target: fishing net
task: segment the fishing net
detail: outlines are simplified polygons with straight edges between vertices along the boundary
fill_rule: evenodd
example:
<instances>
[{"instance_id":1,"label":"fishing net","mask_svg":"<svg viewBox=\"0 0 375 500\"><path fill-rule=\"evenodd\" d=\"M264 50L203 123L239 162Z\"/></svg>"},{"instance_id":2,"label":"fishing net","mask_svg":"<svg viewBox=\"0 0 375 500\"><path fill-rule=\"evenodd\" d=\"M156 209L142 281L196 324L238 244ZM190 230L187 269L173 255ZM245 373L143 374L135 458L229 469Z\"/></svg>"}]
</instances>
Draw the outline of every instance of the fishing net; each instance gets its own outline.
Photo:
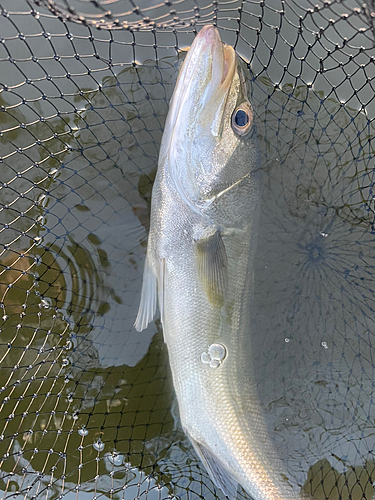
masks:
<instances>
[{"instance_id":1,"label":"fishing net","mask_svg":"<svg viewBox=\"0 0 375 500\"><path fill-rule=\"evenodd\" d=\"M372 499L375 479L374 409L374 248L374 55L375 31L373 6L352 0L253 0L236 1L175 0L102 0L6 0L0 4L0 490L3 498L96 499L225 498L214 486L181 429L159 320L140 334L134 330L147 237L151 193L163 127L181 55L203 25L217 24L221 37L249 62L249 79L257 125L262 175L262 204L256 257L251 354L259 395L271 437L293 483L319 500Z\"/></svg>"}]
</instances>

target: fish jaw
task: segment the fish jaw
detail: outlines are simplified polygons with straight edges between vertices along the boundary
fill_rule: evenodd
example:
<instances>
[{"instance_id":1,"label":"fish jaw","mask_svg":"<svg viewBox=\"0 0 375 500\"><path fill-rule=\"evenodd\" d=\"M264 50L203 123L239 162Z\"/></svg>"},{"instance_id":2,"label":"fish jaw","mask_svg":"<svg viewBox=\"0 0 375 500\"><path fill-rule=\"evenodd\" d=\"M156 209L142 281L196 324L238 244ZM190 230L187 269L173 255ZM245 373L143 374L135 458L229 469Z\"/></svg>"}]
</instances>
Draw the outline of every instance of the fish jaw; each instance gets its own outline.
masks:
<instances>
[{"instance_id":1,"label":"fish jaw","mask_svg":"<svg viewBox=\"0 0 375 500\"><path fill-rule=\"evenodd\" d=\"M233 48L222 43L217 30L212 26L206 26L197 35L184 61L178 77L173 95L170 103L170 107L164 132L160 155L160 162L170 149L170 145L173 139L185 137L193 132L189 126L192 121L202 123L203 128L211 117L207 114L207 105L214 96L216 108L220 99L227 91L232 79L235 63L235 54Z\"/></svg>"},{"instance_id":2,"label":"fish jaw","mask_svg":"<svg viewBox=\"0 0 375 500\"><path fill-rule=\"evenodd\" d=\"M191 208L198 204L200 185L196 178L197 172L190 168L182 170L181 165L195 165L204 175L208 175L213 163L212 159L218 144L220 140L228 96L232 84L236 66L236 56L233 48L223 43L220 38L217 29L212 26L207 26L199 32L189 50L180 70L172 98L162 140L159 156L159 163L169 162L173 178L180 197L184 198L186 203L191 202ZM236 142L226 140L227 147L233 143L232 147L236 147ZM197 151L205 152L197 158ZM231 118L226 116L227 121Z\"/></svg>"}]
</instances>

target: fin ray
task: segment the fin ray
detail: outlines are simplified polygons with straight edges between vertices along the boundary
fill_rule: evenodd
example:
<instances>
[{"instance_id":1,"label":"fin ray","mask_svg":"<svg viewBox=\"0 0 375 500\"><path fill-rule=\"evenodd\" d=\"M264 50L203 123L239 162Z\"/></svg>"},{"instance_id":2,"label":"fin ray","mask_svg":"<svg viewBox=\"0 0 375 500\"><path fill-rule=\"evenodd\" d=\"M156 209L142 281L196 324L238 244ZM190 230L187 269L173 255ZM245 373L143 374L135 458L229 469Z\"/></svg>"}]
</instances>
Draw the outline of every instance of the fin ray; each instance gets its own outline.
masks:
<instances>
[{"instance_id":1,"label":"fin ray","mask_svg":"<svg viewBox=\"0 0 375 500\"><path fill-rule=\"evenodd\" d=\"M211 478L215 485L231 500L236 500L237 496L238 483L218 457L213 454L207 447L195 440L185 431L189 438L197 454L203 463Z\"/></svg>"},{"instance_id":2,"label":"fin ray","mask_svg":"<svg viewBox=\"0 0 375 500\"><path fill-rule=\"evenodd\" d=\"M207 237L196 240L198 267L199 272L208 290L212 296L213 300L222 300L228 283L228 261L225 246L220 232L216 231L215 233Z\"/></svg>"},{"instance_id":3,"label":"fin ray","mask_svg":"<svg viewBox=\"0 0 375 500\"><path fill-rule=\"evenodd\" d=\"M159 264L159 268L158 297L160 313L161 323L162 323L163 331L164 333L164 304L165 288L166 270L165 259L161 259ZM164 340L165 338L165 333L164 335Z\"/></svg>"},{"instance_id":4,"label":"fin ray","mask_svg":"<svg viewBox=\"0 0 375 500\"><path fill-rule=\"evenodd\" d=\"M157 278L149 262L149 259L147 255L144 270L140 305L134 325L135 329L140 332L145 329L152 320L155 314L157 302Z\"/></svg>"}]
</instances>

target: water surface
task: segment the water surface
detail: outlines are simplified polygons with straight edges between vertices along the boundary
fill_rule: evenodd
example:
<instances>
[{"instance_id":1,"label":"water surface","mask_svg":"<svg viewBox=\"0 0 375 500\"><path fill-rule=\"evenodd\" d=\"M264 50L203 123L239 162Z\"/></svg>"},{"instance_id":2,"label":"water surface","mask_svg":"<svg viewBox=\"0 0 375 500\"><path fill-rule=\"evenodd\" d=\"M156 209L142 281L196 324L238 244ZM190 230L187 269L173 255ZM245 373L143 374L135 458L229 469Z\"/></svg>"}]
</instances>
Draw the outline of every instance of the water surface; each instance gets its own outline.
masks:
<instances>
[{"instance_id":1,"label":"water surface","mask_svg":"<svg viewBox=\"0 0 375 500\"><path fill-rule=\"evenodd\" d=\"M19 37L7 45L35 82L1 91L0 277L1 332L0 343L0 488L6 497L98 498L225 498L213 485L181 430L159 319L140 335L132 328L138 307L149 220L150 200L162 132L179 61L177 56L104 70L103 60L90 57L91 68L98 64L98 72L59 80L57 65L61 63L43 46L52 80L40 75ZM371 499L374 493L373 427L374 345L373 173L372 122L368 114L318 87L303 82L274 84L269 76L248 73L255 107L262 176L262 202L256 258L253 321L248 361L255 365L256 381L272 439L286 466L291 481L320 499ZM2 58L4 83L23 79L12 63ZM64 35L58 52L63 55L72 41ZM68 63L73 74L77 60L71 56ZM80 53L86 53L85 38L81 39ZM14 32L2 32L11 39Z\"/></svg>"}]
</instances>

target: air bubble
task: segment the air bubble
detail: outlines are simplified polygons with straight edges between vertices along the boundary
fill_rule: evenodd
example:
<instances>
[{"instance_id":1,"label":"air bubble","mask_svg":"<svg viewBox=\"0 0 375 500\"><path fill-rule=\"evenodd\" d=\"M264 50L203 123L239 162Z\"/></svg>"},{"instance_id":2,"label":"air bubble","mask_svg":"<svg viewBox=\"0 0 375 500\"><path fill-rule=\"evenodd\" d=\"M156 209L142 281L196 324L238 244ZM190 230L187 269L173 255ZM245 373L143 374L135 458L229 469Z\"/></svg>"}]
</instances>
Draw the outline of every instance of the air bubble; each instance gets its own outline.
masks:
<instances>
[{"instance_id":1,"label":"air bubble","mask_svg":"<svg viewBox=\"0 0 375 500\"><path fill-rule=\"evenodd\" d=\"M202 363L207 364L211 363L210 362L210 357L208 353L204 352L203 352L201 356L201 359Z\"/></svg>"},{"instance_id":2,"label":"air bubble","mask_svg":"<svg viewBox=\"0 0 375 500\"><path fill-rule=\"evenodd\" d=\"M64 368L65 366L69 365L69 360L66 358L65 357L62 361L62 363L61 363Z\"/></svg>"},{"instance_id":3,"label":"air bubble","mask_svg":"<svg viewBox=\"0 0 375 500\"><path fill-rule=\"evenodd\" d=\"M45 194L43 194L39 196L37 200L37 204L38 204L43 207L45 207L47 203L47 198Z\"/></svg>"},{"instance_id":4,"label":"air bubble","mask_svg":"<svg viewBox=\"0 0 375 500\"><path fill-rule=\"evenodd\" d=\"M58 172L58 169L54 168L50 170L48 174L49 176L54 178Z\"/></svg>"},{"instance_id":5,"label":"air bubble","mask_svg":"<svg viewBox=\"0 0 375 500\"><path fill-rule=\"evenodd\" d=\"M78 434L83 437L87 436L89 433L89 431L85 428L87 427L83 426L79 429L78 430Z\"/></svg>"},{"instance_id":6,"label":"air bubble","mask_svg":"<svg viewBox=\"0 0 375 500\"><path fill-rule=\"evenodd\" d=\"M108 459L108 460L112 465L116 466L120 466L123 464L124 460L124 456L120 454L115 450L113 450L112 453L107 455Z\"/></svg>"},{"instance_id":7,"label":"air bubble","mask_svg":"<svg viewBox=\"0 0 375 500\"><path fill-rule=\"evenodd\" d=\"M43 298L40 303L39 306L41 308L48 309L52 306L52 302L50 298Z\"/></svg>"},{"instance_id":8,"label":"air bubble","mask_svg":"<svg viewBox=\"0 0 375 500\"><path fill-rule=\"evenodd\" d=\"M105 446L103 442L102 442L100 438L95 442L93 444L93 448L99 452L103 451Z\"/></svg>"},{"instance_id":9,"label":"air bubble","mask_svg":"<svg viewBox=\"0 0 375 500\"><path fill-rule=\"evenodd\" d=\"M287 337L284 339L285 343L289 343L291 339Z\"/></svg>"},{"instance_id":10,"label":"air bubble","mask_svg":"<svg viewBox=\"0 0 375 500\"><path fill-rule=\"evenodd\" d=\"M226 348L221 344L211 344L208 350L208 353L211 357L212 358L216 360L221 361L225 358L226 354Z\"/></svg>"},{"instance_id":11,"label":"air bubble","mask_svg":"<svg viewBox=\"0 0 375 500\"><path fill-rule=\"evenodd\" d=\"M328 345L327 342L323 341L322 343L321 341L321 346L326 349L328 349Z\"/></svg>"},{"instance_id":12,"label":"air bubble","mask_svg":"<svg viewBox=\"0 0 375 500\"><path fill-rule=\"evenodd\" d=\"M217 368L219 367L221 363L220 361L216 359L212 359L209 364L210 368Z\"/></svg>"},{"instance_id":13,"label":"air bubble","mask_svg":"<svg viewBox=\"0 0 375 500\"><path fill-rule=\"evenodd\" d=\"M214 343L209 346L208 351L201 354L201 359L202 363L210 366L210 368L218 368L224 360L227 354L227 351L225 346L221 344Z\"/></svg>"}]
</instances>

